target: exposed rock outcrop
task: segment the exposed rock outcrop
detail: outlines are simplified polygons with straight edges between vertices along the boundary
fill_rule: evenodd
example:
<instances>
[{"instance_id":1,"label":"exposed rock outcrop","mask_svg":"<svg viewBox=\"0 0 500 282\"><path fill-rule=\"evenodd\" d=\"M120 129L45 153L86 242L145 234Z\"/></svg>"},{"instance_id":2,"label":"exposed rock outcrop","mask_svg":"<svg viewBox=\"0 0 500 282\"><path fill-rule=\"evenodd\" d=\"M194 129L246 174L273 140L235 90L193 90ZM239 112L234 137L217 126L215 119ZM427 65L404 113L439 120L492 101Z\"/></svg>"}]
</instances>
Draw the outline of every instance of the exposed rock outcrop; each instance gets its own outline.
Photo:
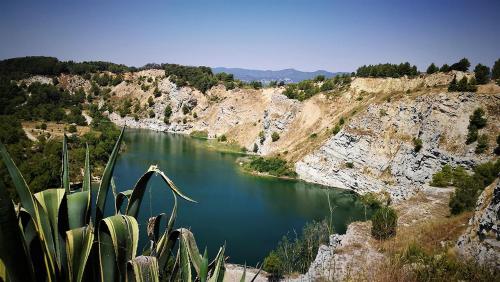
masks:
<instances>
[{"instance_id":1,"label":"exposed rock outcrop","mask_svg":"<svg viewBox=\"0 0 500 282\"><path fill-rule=\"evenodd\" d=\"M412 99L408 97L396 102L369 105L365 113L353 118L345 128L325 142L323 146L297 163L296 170L301 179L326 185L355 190L358 194L370 191L379 192L387 189L395 199L403 199L414 193L423 184L429 182L433 174L445 164L462 165L467 168L491 158L491 154L479 155L474 153L475 144L465 145L469 117L476 108L482 107L491 113L488 117L488 127L484 132L498 132L500 122L497 110L500 106L500 95L480 95L472 93L443 93L436 95L429 94ZM423 146L417 153L412 140L417 138L422 140Z\"/></svg>"},{"instance_id":2,"label":"exposed rock outcrop","mask_svg":"<svg viewBox=\"0 0 500 282\"><path fill-rule=\"evenodd\" d=\"M479 197L473 217L469 220L469 224L465 233L459 239L456 246L460 254L467 258L473 259L479 263L500 269L500 182L498 179L494 183L486 188Z\"/></svg>"}]
</instances>

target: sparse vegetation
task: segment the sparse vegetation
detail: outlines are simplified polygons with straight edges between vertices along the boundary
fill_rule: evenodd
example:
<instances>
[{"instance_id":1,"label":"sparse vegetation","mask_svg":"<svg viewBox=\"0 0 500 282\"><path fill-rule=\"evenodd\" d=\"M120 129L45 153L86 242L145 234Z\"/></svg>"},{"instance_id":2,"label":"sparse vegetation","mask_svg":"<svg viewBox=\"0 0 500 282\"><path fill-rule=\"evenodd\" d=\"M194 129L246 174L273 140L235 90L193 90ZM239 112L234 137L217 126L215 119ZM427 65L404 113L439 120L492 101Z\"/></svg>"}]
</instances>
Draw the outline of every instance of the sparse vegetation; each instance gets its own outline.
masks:
<instances>
[{"instance_id":1,"label":"sparse vegetation","mask_svg":"<svg viewBox=\"0 0 500 282\"><path fill-rule=\"evenodd\" d=\"M480 134L477 140L477 144L475 149L475 153L477 154L481 154L488 150L489 146L488 140L488 136L486 134L482 134L481 136Z\"/></svg>"},{"instance_id":2,"label":"sparse vegetation","mask_svg":"<svg viewBox=\"0 0 500 282\"><path fill-rule=\"evenodd\" d=\"M294 236L283 236L277 247L264 259L263 269L272 275L272 279L280 279L284 274L299 273L306 273L310 265L314 260L318 251L319 245L327 243L330 233L330 228L326 219L322 221L316 221L306 224L302 230L300 237L296 235Z\"/></svg>"}]
</instances>

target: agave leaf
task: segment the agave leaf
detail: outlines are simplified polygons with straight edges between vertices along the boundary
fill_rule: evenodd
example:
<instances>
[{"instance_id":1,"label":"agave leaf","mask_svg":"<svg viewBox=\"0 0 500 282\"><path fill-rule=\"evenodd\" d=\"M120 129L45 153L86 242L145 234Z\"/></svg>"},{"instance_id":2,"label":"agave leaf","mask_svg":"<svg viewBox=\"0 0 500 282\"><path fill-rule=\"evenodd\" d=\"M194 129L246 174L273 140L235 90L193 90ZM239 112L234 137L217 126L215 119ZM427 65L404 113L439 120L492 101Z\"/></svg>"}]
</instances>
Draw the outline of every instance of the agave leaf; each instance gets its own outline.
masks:
<instances>
[{"instance_id":1,"label":"agave leaf","mask_svg":"<svg viewBox=\"0 0 500 282\"><path fill-rule=\"evenodd\" d=\"M66 232L67 237L66 244L66 249L68 256L67 263L68 261L68 267L69 281L78 282L82 281L83 276L86 264L91 250L94 237L94 231L92 225L87 226L74 229L70 230Z\"/></svg>"},{"instance_id":2,"label":"agave leaf","mask_svg":"<svg viewBox=\"0 0 500 282\"><path fill-rule=\"evenodd\" d=\"M240 279L240 282L245 282L246 274L246 268L247 268L245 263L244 268L244 270L242 275Z\"/></svg>"},{"instance_id":3,"label":"agave leaf","mask_svg":"<svg viewBox=\"0 0 500 282\"><path fill-rule=\"evenodd\" d=\"M123 203L125 203L125 200L126 198L128 203L132 194L133 190L125 190L127 191L119 192L115 197L115 214L120 214Z\"/></svg>"},{"instance_id":4,"label":"agave leaf","mask_svg":"<svg viewBox=\"0 0 500 282\"><path fill-rule=\"evenodd\" d=\"M107 164L104 171L97 195L96 210L95 222L100 222L104 215L104 210L107 196L115 164L118 156L125 127L123 127L114 147Z\"/></svg>"},{"instance_id":5,"label":"agave leaf","mask_svg":"<svg viewBox=\"0 0 500 282\"><path fill-rule=\"evenodd\" d=\"M181 228L180 231L182 240L185 244L193 265L199 277L201 268L202 262L202 257L200 254L194 238L194 236L192 232L184 228Z\"/></svg>"},{"instance_id":6,"label":"agave leaf","mask_svg":"<svg viewBox=\"0 0 500 282\"><path fill-rule=\"evenodd\" d=\"M144 282L148 281L155 282L159 282L159 270L158 265L157 258L152 256L139 256L127 262L127 281Z\"/></svg>"},{"instance_id":7,"label":"agave leaf","mask_svg":"<svg viewBox=\"0 0 500 282\"><path fill-rule=\"evenodd\" d=\"M70 190L69 169L69 162L67 144L67 138L65 133L63 136L62 162L61 176L61 180L62 186L65 190L68 195L70 194Z\"/></svg>"},{"instance_id":8,"label":"agave leaf","mask_svg":"<svg viewBox=\"0 0 500 282\"><path fill-rule=\"evenodd\" d=\"M175 222L177 211L177 197L174 192L172 192L174 199L174 205L167 226L163 235L157 243L156 249L156 253L161 253L161 251L164 247L164 245L166 242L166 240L163 240L168 238L170 233L173 231L173 227ZM160 262L160 270L162 265Z\"/></svg>"},{"instance_id":9,"label":"agave leaf","mask_svg":"<svg viewBox=\"0 0 500 282\"><path fill-rule=\"evenodd\" d=\"M37 218L35 207L35 201L27 184L20 172L7 151L6 147L0 142L0 154L2 158L4 163L8 170L13 182L22 205L31 215L33 218Z\"/></svg>"},{"instance_id":10,"label":"agave leaf","mask_svg":"<svg viewBox=\"0 0 500 282\"><path fill-rule=\"evenodd\" d=\"M224 256L225 246L221 247L217 256L215 260L216 264L211 277L209 278L209 282L222 282L223 280L225 271L224 266Z\"/></svg>"},{"instance_id":11,"label":"agave leaf","mask_svg":"<svg viewBox=\"0 0 500 282\"><path fill-rule=\"evenodd\" d=\"M126 277L126 273L127 261L128 261L135 257L138 244L139 233L138 224L135 218L124 215L115 215L105 218L100 222L99 233L99 251L101 275L101 281L123 281Z\"/></svg>"},{"instance_id":12,"label":"agave leaf","mask_svg":"<svg viewBox=\"0 0 500 282\"><path fill-rule=\"evenodd\" d=\"M170 278L169 280L170 282L179 281L178 277L180 261L180 248L177 249L177 255L176 253L174 264L172 269L170 273ZM160 276L162 281L166 280L166 277L161 277L165 274L160 271Z\"/></svg>"},{"instance_id":13,"label":"agave leaf","mask_svg":"<svg viewBox=\"0 0 500 282\"><path fill-rule=\"evenodd\" d=\"M68 215L69 229L73 229L85 226L87 224L89 217L89 208L90 198L89 200L90 195L89 191L83 191L81 192L77 192L67 196L68 206Z\"/></svg>"},{"instance_id":14,"label":"agave leaf","mask_svg":"<svg viewBox=\"0 0 500 282\"><path fill-rule=\"evenodd\" d=\"M7 281L7 272L8 270L9 281L35 281L34 268L30 259L30 255L25 243L21 229L20 229L12 201L9 198L3 182L0 180L0 266L0 277L3 281Z\"/></svg>"},{"instance_id":15,"label":"agave leaf","mask_svg":"<svg viewBox=\"0 0 500 282\"><path fill-rule=\"evenodd\" d=\"M171 258L171 253L180 235L180 230L174 230L168 234L164 233L159 242L156 248L156 253L157 255L160 272L163 275L166 270L168 263Z\"/></svg>"},{"instance_id":16,"label":"agave leaf","mask_svg":"<svg viewBox=\"0 0 500 282\"><path fill-rule=\"evenodd\" d=\"M7 275L6 268L1 258L0 259L0 281L9 281Z\"/></svg>"},{"instance_id":17,"label":"agave leaf","mask_svg":"<svg viewBox=\"0 0 500 282\"><path fill-rule=\"evenodd\" d=\"M89 147L87 143L86 146L86 153L85 157L84 174L83 180L82 191L91 191L91 177L90 160Z\"/></svg>"},{"instance_id":18,"label":"agave leaf","mask_svg":"<svg viewBox=\"0 0 500 282\"><path fill-rule=\"evenodd\" d=\"M111 180L111 184L112 192L115 199L117 196L117 188L114 177L112 177Z\"/></svg>"},{"instance_id":19,"label":"agave leaf","mask_svg":"<svg viewBox=\"0 0 500 282\"><path fill-rule=\"evenodd\" d=\"M181 281L187 282L191 282L192 280L192 275L190 259L188 248L188 244L185 239L181 236L180 245L180 267Z\"/></svg>"},{"instance_id":20,"label":"agave leaf","mask_svg":"<svg viewBox=\"0 0 500 282\"><path fill-rule=\"evenodd\" d=\"M263 266L263 264L261 264L261 265L256 273L251 280L251 282L254 282L262 270ZM257 266L255 267L258 267L258 263Z\"/></svg>"},{"instance_id":21,"label":"agave leaf","mask_svg":"<svg viewBox=\"0 0 500 282\"><path fill-rule=\"evenodd\" d=\"M140 206L144 196L146 187L148 182L153 174L155 173L159 174L166 183L169 188L176 194L188 201L195 202L195 201L184 195L167 176L154 165L152 165L145 174L143 174L134 187L132 195L129 202L127 206L127 214L136 218L138 214Z\"/></svg>"},{"instance_id":22,"label":"agave leaf","mask_svg":"<svg viewBox=\"0 0 500 282\"><path fill-rule=\"evenodd\" d=\"M206 282L208 277L208 258L207 249L205 248L200 268L200 271L198 275L201 282Z\"/></svg>"},{"instance_id":23,"label":"agave leaf","mask_svg":"<svg viewBox=\"0 0 500 282\"><path fill-rule=\"evenodd\" d=\"M61 208L65 199L65 189L49 189L39 192L34 195L36 200L39 217L38 228L42 242L44 242L47 251L46 256L49 261L51 270L54 265L54 261L60 272L64 272L66 265L66 253L64 245L64 239L61 232L65 232L59 228L64 226L64 216L60 216L60 212L64 212L64 208Z\"/></svg>"}]
</instances>

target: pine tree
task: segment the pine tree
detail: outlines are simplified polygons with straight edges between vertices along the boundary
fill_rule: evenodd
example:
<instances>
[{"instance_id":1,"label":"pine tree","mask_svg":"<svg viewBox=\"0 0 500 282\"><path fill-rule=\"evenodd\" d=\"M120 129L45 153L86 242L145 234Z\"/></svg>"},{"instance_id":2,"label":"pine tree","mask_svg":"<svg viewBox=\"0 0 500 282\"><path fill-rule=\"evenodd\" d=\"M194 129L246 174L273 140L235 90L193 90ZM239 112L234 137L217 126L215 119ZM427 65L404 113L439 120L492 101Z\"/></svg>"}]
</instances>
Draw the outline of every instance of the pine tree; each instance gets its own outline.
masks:
<instances>
[{"instance_id":1,"label":"pine tree","mask_svg":"<svg viewBox=\"0 0 500 282\"><path fill-rule=\"evenodd\" d=\"M450 68L448 64L444 64L440 69L440 72L446 72L450 71Z\"/></svg>"},{"instance_id":2,"label":"pine tree","mask_svg":"<svg viewBox=\"0 0 500 282\"><path fill-rule=\"evenodd\" d=\"M426 73L428 74L432 74L438 72L439 70L435 64L433 63L431 63L431 64L427 69Z\"/></svg>"},{"instance_id":3,"label":"pine tree","mask_svg":"<svg viewBox=\"0 0 500 282\"><path fill-rule=\"evenodd\" d=\"M500 59L498 59L494 64L492 70L492 79L495 80L500 86Z\"/></svg>"},{"instance_id":4,"label":"pine tree","mask_svg":"<svg viewBox=\"0 0 500 282\"><path fill-rule=\"evenodd\" d=\"M486 66L481 64L477 64L474 70L475 76L475 77L477 84L485 84L489 82L490 71L489 67Z\"/></svg>"}]
</instances>

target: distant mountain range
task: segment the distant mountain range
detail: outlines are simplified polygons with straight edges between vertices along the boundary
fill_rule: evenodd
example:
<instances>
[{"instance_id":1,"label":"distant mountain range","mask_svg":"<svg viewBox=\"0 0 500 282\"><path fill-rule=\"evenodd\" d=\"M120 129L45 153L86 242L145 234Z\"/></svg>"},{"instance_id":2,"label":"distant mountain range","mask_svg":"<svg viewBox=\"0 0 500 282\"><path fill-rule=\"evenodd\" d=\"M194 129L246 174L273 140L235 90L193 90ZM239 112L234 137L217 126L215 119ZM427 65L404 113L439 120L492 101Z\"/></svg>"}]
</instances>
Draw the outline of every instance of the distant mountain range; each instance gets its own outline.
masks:
<instances>
[{"instance_id":1,"label":"distant mountain range","mask_svg":"<svg viewBox=\"0 0 500 282\"><path fill-rule=\"evenodd\" d=\"M343 74L340 72L335 73L322 70L311 72L306 72L293 69L287 69L272 71L274 70L257 70L238 68L234 68L216 67L211 69L216 73L224 72L233 74L235 78L244 81L260 81L264 83L267 83L273 80L279 81L292 82L298 82L306 79L310 79L315 77L318 75L323 75L328 78L332 77L338 74Z\"/></svg>"}]
</instances>

